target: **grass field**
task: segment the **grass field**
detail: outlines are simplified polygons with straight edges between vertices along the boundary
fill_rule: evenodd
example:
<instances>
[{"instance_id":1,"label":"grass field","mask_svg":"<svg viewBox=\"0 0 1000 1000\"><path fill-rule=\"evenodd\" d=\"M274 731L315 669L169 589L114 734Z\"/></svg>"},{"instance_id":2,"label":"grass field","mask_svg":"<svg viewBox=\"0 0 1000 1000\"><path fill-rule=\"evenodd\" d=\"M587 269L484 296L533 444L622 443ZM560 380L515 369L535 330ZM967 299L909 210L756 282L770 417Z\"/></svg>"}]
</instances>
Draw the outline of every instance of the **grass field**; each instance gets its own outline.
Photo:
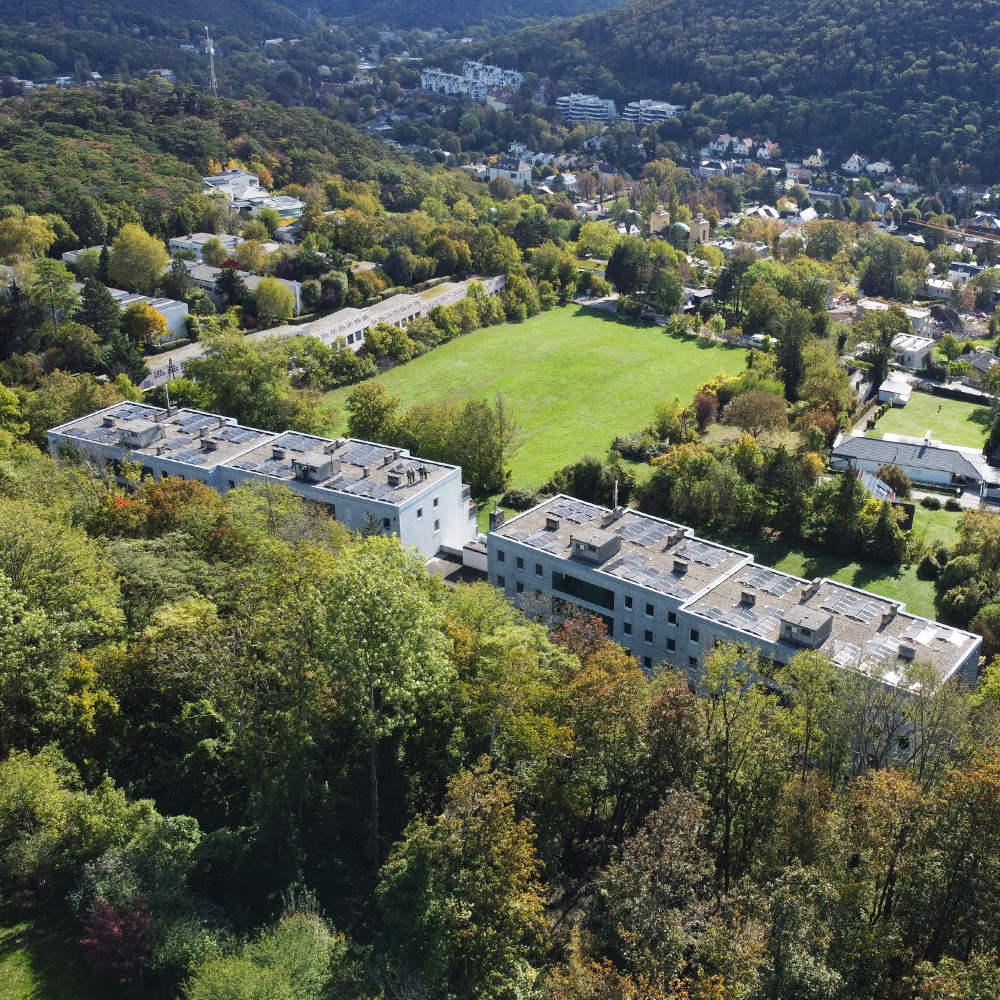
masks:
<instances>
[{"instance_id":1,"label":"grass field","mask_svg":"<svg viewBox=\"0 0 1000 1000\"><path fill-rule=\"evenodd\" d=\"M571 305L538 315L521 324L509 324L476 331L456 339L382 376L386 386L408 406L414 403L447 400L461 402L471 398L489 399L502 390L527 439L513 462L513 484L538 487L559 468L588 454L602 455L617 435L640 429L650 421L656 401L677 396L687 404L699 384L721 369L734 374L744 367L744 351L692 338L670 337L659 328L622 323L613 316ZM326 430L333 435L345 429L343 407L351 386L329 393L323 404L342 416Z\"/></svg>"},{"instance_id":2,"label":"grass field","mask_svg":"<svg viewBox=\"0 0 1000 1000\"><path fill-rule=\"evenodd\" d=\"M921 392L914 392L905 407L890 409L878 422L875 429L867 436L882 438L886 432L922 438L930 428L932 439L957 446L980 448L984 445L988 428L984 421L990 411L987 407L961 401L948 399Z\"/></svg>"},{"instance_id":3,"label":"grass field","mask_svg":"<svg viewBox=\"0 0 1000 1000\"><path fill-rule=\"evenodd\" d=\"M758 562L804 578L827 577L846 584L870 590L885 597L904 602L910 612L930 618L940 617L935 608L936 593L933 581L918 579L915 565L894 567L867 565L830 555L819 549L797 547L779 538L765 538L709 529L697 528L698 534L752 553ZM927 542L951 542L955 536L955 527L960 514L946 511L930 511L918 506L915 511L913 533Z\"/></svg>"}]
</instances>

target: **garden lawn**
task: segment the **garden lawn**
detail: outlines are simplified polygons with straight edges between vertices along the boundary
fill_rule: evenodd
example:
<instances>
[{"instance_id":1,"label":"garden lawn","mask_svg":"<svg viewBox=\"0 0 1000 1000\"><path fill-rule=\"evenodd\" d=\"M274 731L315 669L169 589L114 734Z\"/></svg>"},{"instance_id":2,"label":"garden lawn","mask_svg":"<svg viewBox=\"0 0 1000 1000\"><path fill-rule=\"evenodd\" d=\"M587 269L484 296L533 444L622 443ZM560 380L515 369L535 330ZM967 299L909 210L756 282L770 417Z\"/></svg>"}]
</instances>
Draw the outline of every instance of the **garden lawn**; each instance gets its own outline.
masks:
<instances>
[{"instance_id":1,"label":"garden lawn","mask_svg":"<svg viewBox=\"0 0 1000 1000\"><path fill-rule=\"evenodd\" d=\"M656 401L676 397L689 404L698 385L720 370L736 375L744 366L745 351L690 337L672 337L657 327L624 323L608 314L571 305L545 312L520 324L503 324L464 335L380 376L391 392L402 399L404 408L416 403L448 400L460 403L472 398L490 400L501 390L527 439L512 463L513 485L535 488L546 482L555 471L587 454L603 455L617 435L639 430L650 422ZM345 387L328 394L323 405L340 415L326 430L330 435L346 431L345 401L353 387Z\"/></svg>"},{"instance_id":2,"label":"garden lawn","mask_svg":"<svg viewBox=\"0 0 1000 1000\"><path fill-rule=\"evenodd\" d=\"M906 406L892 408L878 421L874 430L869 432L867 436L881 438L887 433L899 434L922 439L929 428L933 440L962 447L982 448L985 442L988 426L989 407L936 396L915 390Z\"/></svg>"}]
</instances>

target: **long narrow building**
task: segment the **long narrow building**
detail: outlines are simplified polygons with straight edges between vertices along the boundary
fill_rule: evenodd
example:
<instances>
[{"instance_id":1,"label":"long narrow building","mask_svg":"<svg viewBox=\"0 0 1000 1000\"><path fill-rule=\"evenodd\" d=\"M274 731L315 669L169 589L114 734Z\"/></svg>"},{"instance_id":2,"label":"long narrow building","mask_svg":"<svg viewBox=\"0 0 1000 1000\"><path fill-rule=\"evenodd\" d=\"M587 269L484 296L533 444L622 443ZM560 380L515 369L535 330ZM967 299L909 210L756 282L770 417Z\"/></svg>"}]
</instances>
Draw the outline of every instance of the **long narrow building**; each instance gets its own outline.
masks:
<instances>
[{"instance_id":1,"label":"long narrow building","mask_svg":"<svg viewBox=\"0 0 1000 1000\"><path fill-rule=\"evenodd\" d=\"M443 549L457 552L476 537L476 508L459 466L422 460L401 449L350 438L329 439L292 431L279 433L242 426L231 418L190 409L168 409L127 401L84 416L47 431L50 453L56 458L72 454L119 474L123 462L138 462L144 475L158 480L170 477L199 481L223 493L245 483L281 483L310 500L324 505L332 516L356 532L378 523L384 534L397 536L402 544L414 546L428 559Z\"/></svg>"},{"instance_id":2,"label":"long narrow building","mask_svg":"<svg viewBox=\"0 0 1000 1000\"><path fill-rule=\"evenodd\" d=\"M612 638L630 651L646 669L663 663L686 672L693 683L700 679L706 655L720 641L756 647L779 671L800 650L820 650L841 668L870 669L876 665L887 684L903 683L906 664L915 660L930 665L942 680L958 678L973 688L977 682L981 637L910 613L901 602L823 578L807 580L757 564L750 554L697 537L691 528L632 510L611 510L559 495L491 530L487 540L489 580L526 610L542 607L558 619L584 611L602 618Z\"/></svg>"}]
</instances>

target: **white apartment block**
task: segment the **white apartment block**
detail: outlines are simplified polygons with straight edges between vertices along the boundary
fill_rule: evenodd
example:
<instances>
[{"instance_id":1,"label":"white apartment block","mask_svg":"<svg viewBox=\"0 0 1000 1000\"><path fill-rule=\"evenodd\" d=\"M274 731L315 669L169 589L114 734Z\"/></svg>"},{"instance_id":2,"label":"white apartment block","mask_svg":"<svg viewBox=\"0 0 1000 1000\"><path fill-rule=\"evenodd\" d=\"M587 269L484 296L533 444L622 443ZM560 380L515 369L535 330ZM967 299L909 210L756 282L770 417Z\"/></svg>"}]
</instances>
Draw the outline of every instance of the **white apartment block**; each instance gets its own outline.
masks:
<instances>
[{"instance_id":1,"label":"white apartment block","mask_svg":"<svg viewBox=\"0 0 1000 1000\"><path fill-rule=\"evenodd\" d=\"M424 69L421 74L421 89L426 92L441 94L448 96L467 96L474 100L485 101L487 96L487 86L480 81L444 72L438 69Z\"/></svg>"},{"instance_id":2,"label":"white apartment block","mask_svg":"<svg viewBox=\"0 0 1000 1000\"><path fill-rule=\"evenodd\" d=\"M173 340L186 334L184 321L188 313L187 303L169 298L148 296L110 287L106 289L122 310L136 303L145 302L162 315L167 325L167 333L156 342L165 342ZM81 282L74 282L72 287L78 294L82 293L84 286Z\"/></svg>"},{"instance_id":3,"label":"white apartment block","mask_svg":"<svg viewBox=\"0 0 1000 1000\"><path fill-rule=\"evenodd\" d=\"M117 473L122 462L140 463L143 474L157 480L168 477L197 480L223 493L244 483L282 483L304 497L325 506L331 515L356 532L376 518L384 534L397 536L403 545L413 545L427 559L444 549L459 551L476 536L476 509L458 466L420 460L406 450L348 438L328 439L289 431L278 433L241 426L231 418L189 409L168 409L126 401L48 430L49 451L55 457L71 454Z\"/></svg>"},{"instance_id":4,"label":"white apartment block","mask_svg":"<svg viewBox=\"0 0 1000 1000\"><path fill-rule=\"evenodd\" d=\"M178 237L171 238L168 243L169 250L173 252L181 250L193 251L197 256L198 260L202 260L202 255L205 244L213 240L218 240L229 256L244 241L241 236L223 233L219 234L202 232L198 232Z\"/></svg>"},{"instance_id":5,"label":"white apartment block","mask_svg":"<svg viewBox=\"0 0 1000 1000\"><path fill-rule=\"evenodd\" d=\"M615 118L616 114L615 101L608 99L602 99L596 96L579 93L559 97L555 102L557 107L562 113L566 121L597 121L606 122Z\"/></svg>"},{"instance_id":6,"label":"white apartment block","mask_svg":"<svg viewBox=\"0 0 1000 1000\"><path fill-rule=\"evenodd\" d=\"M841 668L867 670L877 667L886 684L904 684L904 664L916 660L931 665L942 680L959 678L971 688L976 685L981 637L908 613L901 602L826 579L805 580L755 563L751 554L698 538L690 528L633 510L608 509L559 495L491 530L487 539L489 580L521 607L565 619L582 611L602 618L612 639L630 651L646 669L665 664L686 672L693 684L700 680L706 656L720 641L754 647L774 663L777 675L800 650L820 650Z\"/></svg>"},{"instance_id":7,"label":"white apartment block","mask_svg":"<svg viewBox=\"0 0 1000 1000\"><path fill-rule=\"evenodd\" d=\"M483 64L475 61L464 61L462 75L466 79L480 82L490 89L496 88L514 90L519 90L524 81L524 75L512 69L503 69L496 66Z\"/></svg>"},{"instance_id":8,"label":"white apartment block","mask_svg":"<svg viewBox=\"0 0 1000 1000\"><path fill-rule=\"evenodd\" d=\"M642 125L666 120L677 116L685 110L684 106L671 104L663 101L647 100L642 100L628 103L622 113L622 120Z\"/></svg>"}]
</instances>

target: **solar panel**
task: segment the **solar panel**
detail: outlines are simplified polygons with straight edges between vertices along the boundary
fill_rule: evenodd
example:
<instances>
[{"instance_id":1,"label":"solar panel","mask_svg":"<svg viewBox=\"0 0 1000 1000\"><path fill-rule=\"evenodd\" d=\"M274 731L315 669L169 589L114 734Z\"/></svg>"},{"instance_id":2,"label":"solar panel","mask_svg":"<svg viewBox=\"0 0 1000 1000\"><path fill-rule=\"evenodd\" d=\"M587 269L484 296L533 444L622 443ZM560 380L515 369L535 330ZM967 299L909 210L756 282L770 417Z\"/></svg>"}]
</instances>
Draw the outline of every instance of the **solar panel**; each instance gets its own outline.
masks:
<instances>
[{"instance_id":1,"label":"solar panel","mask_svg":"<svg viewBox=\"0 0 1000 1000\"><path fill-rule=\"evenodd\" d=\"M300 452L308 452L316 449L319 443L317 439L293 432L289 432L281 437L280 441L274 443L278 446Z\"/></svg>"},{"instance_id":2,"label":"solar panel","mask_svg":"<svg viewBox=\"0 0 1000 1000\"><path fill-rule=\"evenodd\" d=\"M851 643L835 641L832 646L832 650L831 657L836 664L840 666L855 666L859 664L861 656L861 648Z\"/></svg>"},{"instance_id":3,"label":"solar panel","mask_svg":"<svg viewBox=\"0 0 1000 1000\"><path fill-rule=\"evenodd\" d=\"M876 602L869 601L861 605L861 601L859 600L854 609L847 613L847 617L865 624L869 623L876 617L881 615L884 609L882 605Z\"/></svg>"},{"instance_id":4,"label":"solar panel","mask_svg":"<svg viewBox=\"0 0 1000 1000\"><path fill-rule=\"evenodd\" d=\"M872 639L865 646L865 657L878 661L897 654L901 645L898 639L889 636Z\"/></svg>"},{"instance_id":5,"label":"solar panel","mask_svg":"<svg viewBox=\"0 0 1000 1000\"><path fill-rule=\"evenodd\" d=\"M651 546L669 534L671 529L669 525L639 517L635 517L620 527L615 529L616 533L625 540L644 547Z\"/></svg>"},{"instance_id":6,"label":"solar panel","mask_svg":"<svg viewBox=\"0 0 1000 1000\"><path fill-rule=\"evenodd\" d=\"M601 516L604 511L600 508L582 501L571 499L561 501L552 507L550 511L551 516L562 517L574 524L584 524Z\"/></svg>"},{"instance_id":7,"label":"solar panel","mask_svg":"<svg viewBox=\"0 0 1000 1000\"><path fill-rule=\"evenodd\" d=\"M726 559L727 553L713 546L710 546L703 542L693 540L688 542L679 550L679 554L683 555L698 563L714 568Z\"/></svg>"},{"instance_id":8,"label":"solar panel","mask_svg":"<svg viewBox=\"0 0 1000 1000\"><path fill-rule=\"evenodd\" d=\"M199 465L205 464L208 454L196 448L190 448L181 451L171 456L174 460L186 462L190 464Z\"/></svg>"}]
</instances>

